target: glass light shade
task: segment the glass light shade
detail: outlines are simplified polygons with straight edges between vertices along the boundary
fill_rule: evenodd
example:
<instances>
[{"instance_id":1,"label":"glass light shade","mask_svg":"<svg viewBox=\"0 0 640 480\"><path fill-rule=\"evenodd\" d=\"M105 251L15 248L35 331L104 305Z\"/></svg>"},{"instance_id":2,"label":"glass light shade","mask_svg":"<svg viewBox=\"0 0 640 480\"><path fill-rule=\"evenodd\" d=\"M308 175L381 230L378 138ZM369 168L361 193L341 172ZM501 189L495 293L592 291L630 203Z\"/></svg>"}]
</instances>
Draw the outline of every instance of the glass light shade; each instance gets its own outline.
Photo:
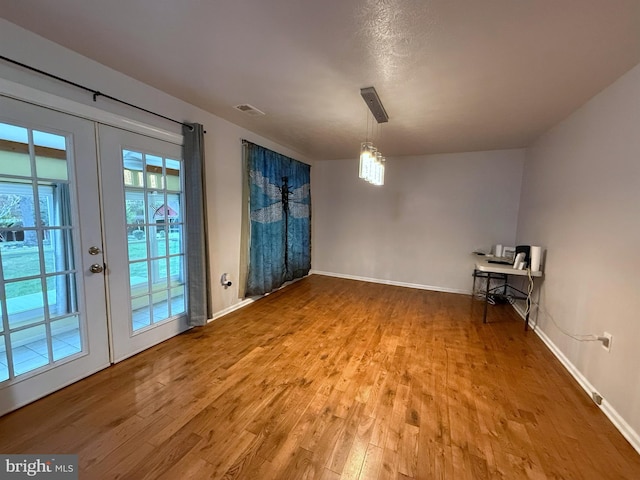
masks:
<instances>
[{"instance_id":1,"label":"glass light shade","mask_svg":"<svg viewBox=\"0 0 640 480\"><path fill-rule=\"evenodd\" d=\"M368 180L371 184L378 185L379 178L380 174L381 162L382 156L381 152L376 152L375 158L373 159L372 166Z\"/></svg>"},{"instance_id":2,"label":"glass light shade","mask_svg":"<svg viewBox=\"0 0 640 480\"><path fill-rule=\"evenodd\" d=\"M365 161L364 178L367 182L370 179L373 171L375 160L377 149L372 145L369 150L369 154Z\"/></svg>"},{"instance_id":3,"label":"glass light shade","mask_svg":"<svg viewBox=\"0 0 640 480\"><path fill-rule=\"evenodd\" d=\"M374 185L384 185L384 169L385 157L376 148L371 142L362 142L361 144L359 168L359 177Z\"/></svg>"},{"instance_id":4,"label":"glass light shade","mask_svg":"<svg viewBox=\"0 0 640 480\"><path fill-rule=\"evenodd\" d=\"M361 178L366 178L366 172L368 167L368 163L370 159L371 153L373 146L371 142L363 142L361 145L360 155L359 176Z\"/></svg>"}]
</instances>

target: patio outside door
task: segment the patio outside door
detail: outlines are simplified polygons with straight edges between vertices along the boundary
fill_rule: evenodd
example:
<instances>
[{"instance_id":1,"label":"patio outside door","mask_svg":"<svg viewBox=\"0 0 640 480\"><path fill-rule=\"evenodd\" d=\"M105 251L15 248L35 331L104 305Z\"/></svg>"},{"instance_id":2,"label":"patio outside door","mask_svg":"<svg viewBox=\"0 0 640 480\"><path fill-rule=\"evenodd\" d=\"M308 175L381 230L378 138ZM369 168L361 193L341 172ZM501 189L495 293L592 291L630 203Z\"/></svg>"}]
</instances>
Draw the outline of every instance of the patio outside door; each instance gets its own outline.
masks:
<instances>
[{"instance_id":1,"label":"patio outside door","mask_svg":"<svg viewBox=\"0 0 640 480\"><path fill-rule=\"evenodd\" d=\"M0 415L10 411L86 376L109 365L109 357L102 237L94 122L0 96Z\"/></svg>"},{"instance_id":2,"label":"patio outside door","mask_svg":"<svg viewBox=\"0 0 640 480\"><path fill-rule=\"evenodd\" d=\"M100 124L99 129L102 185L110 185L103 193L103 214L108 262L107 274L114 362L119 361L176 335L188 328L185 310L186 297L183 186L183 168L181 146Z\"/></svg>"},{"instance_id":3,"label":"patio outside door","mask_svg":"<svg viewBox=\"0 0 640 480\"><path fill-rule=\"evenodd\" d=\"M183 165L180 145L117 129L0 95L0 415L6 413L165 340L187 329L183 189Z\"/></svg>"}]
</instances>

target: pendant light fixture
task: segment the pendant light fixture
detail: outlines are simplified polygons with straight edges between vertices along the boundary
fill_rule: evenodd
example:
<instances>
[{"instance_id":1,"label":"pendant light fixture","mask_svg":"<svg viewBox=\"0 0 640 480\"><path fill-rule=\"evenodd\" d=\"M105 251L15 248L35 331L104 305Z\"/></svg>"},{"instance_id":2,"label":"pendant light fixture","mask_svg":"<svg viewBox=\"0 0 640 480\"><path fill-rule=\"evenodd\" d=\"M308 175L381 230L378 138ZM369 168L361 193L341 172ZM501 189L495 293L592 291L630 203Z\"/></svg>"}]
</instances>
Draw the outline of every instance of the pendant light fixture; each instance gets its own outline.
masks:
<instances>
[{"instance_id":1,"label":"pendant light fixture","mask_svg":"<svg viewBox=\"0 0 640 480\"><path fill-rule=\"evenodd\" d=\"M377 149L369 139L369 118L367 114L367 129L365 142L361 142L360 157L359 177L375 185L384 185L385 163L386 159ZM388 122L388 116L380 100L374 87L361 88L361 95L378 124Z\"/></svg>"}]
</instances>

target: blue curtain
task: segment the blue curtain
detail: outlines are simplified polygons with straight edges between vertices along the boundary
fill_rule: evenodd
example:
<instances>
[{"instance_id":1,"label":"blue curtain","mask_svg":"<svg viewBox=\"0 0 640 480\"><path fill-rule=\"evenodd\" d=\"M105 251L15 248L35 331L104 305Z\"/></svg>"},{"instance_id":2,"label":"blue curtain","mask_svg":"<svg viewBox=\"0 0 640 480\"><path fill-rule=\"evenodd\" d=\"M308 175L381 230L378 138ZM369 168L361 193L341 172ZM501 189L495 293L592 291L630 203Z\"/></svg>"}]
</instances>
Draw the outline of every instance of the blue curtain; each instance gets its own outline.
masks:
<instances>
[{"instance_id":1,"label":"blue curtain","mask_svg":"<svg viewBox=\"0 0 640 480\"><path fill-rule=\"evenodd\" d=\"M247 175L249 186L249 216L250 222L248 270L245 295L261 295L272 291L288 281L307 275L311 266L311 227L310 166L249 142L245 142L247 167Z\"/></svg>"}]
</instances>

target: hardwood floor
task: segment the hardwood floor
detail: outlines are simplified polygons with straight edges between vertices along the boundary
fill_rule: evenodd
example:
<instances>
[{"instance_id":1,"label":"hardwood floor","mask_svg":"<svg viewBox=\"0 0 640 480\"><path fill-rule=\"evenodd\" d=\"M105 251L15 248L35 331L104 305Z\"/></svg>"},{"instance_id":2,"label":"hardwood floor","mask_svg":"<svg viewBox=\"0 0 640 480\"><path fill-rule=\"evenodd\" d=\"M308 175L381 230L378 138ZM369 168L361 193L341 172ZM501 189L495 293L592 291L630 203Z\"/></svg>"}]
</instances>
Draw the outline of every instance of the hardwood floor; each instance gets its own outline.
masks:
<instances>
[{"instance_id":1,"label":"hardwood floor","mask_svg":"<svg viewBox=\"0 0 640 480\"><path fill-rule=\"evenodd\" d=\"M509 306L491 308L489 324L481 324L482 305L469 297L317 276L311 276L202 328L192 330L0 419L0 453L78 453L81 479L367 479L552 479L640 479L640 457L531 331L527 333Z\"/></svg>"}]
</instances>

